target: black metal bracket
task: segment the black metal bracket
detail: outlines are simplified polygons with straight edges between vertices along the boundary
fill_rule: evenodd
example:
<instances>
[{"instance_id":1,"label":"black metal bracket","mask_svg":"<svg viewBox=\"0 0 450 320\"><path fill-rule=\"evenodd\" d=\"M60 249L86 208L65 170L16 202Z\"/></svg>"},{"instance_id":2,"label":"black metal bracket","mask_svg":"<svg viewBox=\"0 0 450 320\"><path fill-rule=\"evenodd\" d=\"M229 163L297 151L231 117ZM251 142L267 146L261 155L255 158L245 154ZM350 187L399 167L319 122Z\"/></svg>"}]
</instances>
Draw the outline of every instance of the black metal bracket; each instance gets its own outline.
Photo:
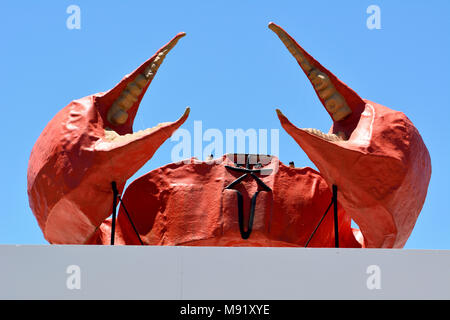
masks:
<instances>
[{"instance_id":1,"label":"black metal bracket","mask_svg":"<svg viewBox=\"0 0 450 320\"><path fill-rule=\"evenodd\" d=\"M110 244L113 245L114 245L115 235L115 229L116 217L117 205L117 201L119 194L117 188L116 182L114 181L112 182L111 182L113 194L113 205L112 220L111 235L111 239Z\"/></svg>"},{"instance_id":2,"label":"black metal bracket","mask_svg":"<svg viewBox=\"0 0 450 320\"><path fill-rule=\"evenodd\" d=\"M252 231L252 227L254 216L254 210L256 202L256 198L261 191L257 191L252 198L249 218L247 230L244 229L243 212L243 205L242 196L238 190L232 189L232 187L241 182L246 177L249 175L262 187L263 191L271 191L271 189L256 176L255 173L260 173L262 170L253 170L248 167L246 168L226 166L227 168L235 171L239 171L245 173L243 175L228 185L225 189L230 189L237 192L238 200L238 215L241 237L244 239L248 239ZM116 182L112 181L113 201L112 222L111 233L111 245L114 245L115 235L115 229L118 199L126 215L141 245L145 245L144 244L122 200L118 191ZM336 185L332 185L332 197L331 202L312 233L306 243L305 248L307 247L332 206L334 207L334 229L335 247L339 249L339 236L338 231L339 227L338 222L338 208L337 195L338 189Z\"/></svg>"},{"instance_id":3,"label":"black metal bracket","mask_svg":"<svg viewBox=\"0 0 450 320\"><path fill-rule=\"evenodd\" d=\"M332 206L333 206L334 210L334 230L335 248L339 248L339 241L338 226L339 228L338 221L338 210L337 193L338 189L336 185L332 185L332 199L330 204L322 217L312 233L307 241L305 245L305 249L309 244L319 227Z\"/></svg>"},{"instance_id":4,"label":"black metal bracket","mask_svg":"<svg viewBox=\"0 0 450 320\"><path fill-rule=\"evenodd\" d=\"M117 210L117 201L118 199L120 203L123 208L126 215L139 241L141 245L145 245L144 244L140 236L138 231L135 226L125 206L117 189L117 186L115 181L114 181L110 184L112 185L113 197L113 208L112 217L111 238L111 245L114 245L115 235L116 214Z\"/></svg>"},{"instance_id":5,"label":"black metal bracket","mask_svg":"<svg viewBox=\"0 0 450 320\"><path fill-rule=\"evenodd\" d=\"M237 195L238 214L238 218L240 233L242 239L249 239L252 229L255 211L256 201L258 194L263 191L270 192L271 188L266 185L256 174L262 174L260 173L268 174L272 174L272 169L250 169L250 165L249 160L250 155L248 154L245 168L238 166L236 167L225 165L225 168L235 171L245 173L232 182L227 186L223 189L234 190ZM247 230L245 230L244 223L243 201L242 194L237 190L233 189L233 187L242 181L248 176L252 177L263 190L256 191L251 200L251 203L249 217L247 225Z\"/></svg>"}]
</instances>

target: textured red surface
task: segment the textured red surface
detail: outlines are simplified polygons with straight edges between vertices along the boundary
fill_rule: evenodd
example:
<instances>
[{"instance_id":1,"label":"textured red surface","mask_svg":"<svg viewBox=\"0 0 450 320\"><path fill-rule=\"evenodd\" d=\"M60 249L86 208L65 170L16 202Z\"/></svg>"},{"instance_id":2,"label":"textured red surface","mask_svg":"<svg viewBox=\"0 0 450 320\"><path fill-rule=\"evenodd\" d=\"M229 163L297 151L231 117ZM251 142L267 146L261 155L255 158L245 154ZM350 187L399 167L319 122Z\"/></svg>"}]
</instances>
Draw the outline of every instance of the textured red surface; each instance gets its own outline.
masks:
<instances>
[{"instance_id":1,"label":"textured red surface","mask_svg":"<svg viewBox=\"0 0 450 320\"><path fill-rule=\"evenodd\" d=\"M234 190L223 189L243 174L225 168L226 165L234 166L232 155L227 155L210 163L193 160L186 164L170 164L150 172L131 183L123 197L123 201L144 242L151 245L235 246L304 246L330 203L332 195L325 181L318 172L310 168L291 168L279 162L278 158L274 157L263 168L274 170L270 175L257 175L273 191L260 193L256 202L253 230L249 238L245 240L241 238L238 221L237 197ZM308 246L334 246L333 215L330 211ZM118 233L116 237L116 243L139 245L139 241L121 206L118 217ZM339 234L342 246L351 247L359 246L352 233L350 217L339 207ZM262 190L252 178L248 177L234 188L243 194L244 221L248 221L250 199L257 190ZM93 243L110 243L110 221L107 221Z\"/></svg>"},{"instance_id":2,"label":"textured red surface","mask_svg":"<svg viewBox=\"0 0 450 320\"><path fill-rule=\"evenodd\" d=\"M187 111L177 122L164 124L159 128L138 138L126 142L110 140L105 137L105 128L113 128L116 133L123 135L132 132L132 124L140 102L150 82L146 85L139 99L129 111L128 121L122 125L115 125L108 122L107 117L108 108L130 82L154 60L159 50L155 55L126 77L108 92L96 94L71 102L64 108L48 123L32 149L28 170L28 192L30 206L47 240L52 243L64 244L73 243L85 243L102 223L111 213L112 208L111 193L111 181L116 181L120 191L131 176L150 159L158 148L188 117Z\"/></svg>"},{"instance_id":3,"label":"textured red surface","mask_svg":"<svg viewBox=\"0 0 450 320\"><path fill-rule=\"evenodd\" d=\"M329 133L343 132L349 137L347 141L331 142L296 127L278 110L278 115L282 126L294 139L317 167L328 185L339 185L338 201L344 207L347 214L358 224L364 237L364 247L403 247L411 233L425 200L431 174L431 160L427 149L418 131L407 117L401 112L395 111L373 102L363 99L319 63L294 41L296 46L308 59L313 66L327 75L353 111L351 115L341 121L334 121Z\"/></svg>"},{"instance_id":4,"label":"textured red surface","mask_svg":"<svg viewBox=\"0 0 450 320\"><path fill-rule=\"evenodd\" d=\"M349 139L344 141L330 141L295 126L278 110L278 116L282 125L316 165L320 173L310 168L288 168L275 157L262 164L263 168L272 170L271 175L256 174L272 191L263 191L253 178L248 177L235 187L243 196L245 217L247 222L251 198L257 190L262 191L256 201L253 231L248 239L242 239L239 229L236 191L223 189L242 174L229 169L225 165L234 166L234 159L228 155L208 163L192 159L188 163L170 164L152 171L131 183L123 195L123 200L145 244L155 245L232 246L304 246L331 201L331 187L334 183L338 188L340 246L345 247L403 247L411 232L424 203L431 174L431 160L420 135L409 119L402 113L361 98L296 44L315 68L325 73L352 110L352 114L343 120L334 122L329 133L343 132ZM116 181L121 193L125 183L154 153L157 149L187 118L187 112L175 123L166 124L152 132L128 141L117 142L106 140L104 128L111 127L120 135L132 133L132 123L141 99L130 109L128 121L124 125L115 126L106 120L107 110L130 81L153 61L155 55L111 90L74 101L58 113L49 123L37 141L30 158L28 173L28 190L30 205L47 240L52 243L109 244L110 238L112 199L111 182ZM333 216L330 211L309 245L316 247L334 247ZM117 219L116 244L140 244L121 206ZM351 229L351 218L360 226L360 231Z\"/></svg>"},{"instance_id":5,"label":"textured red surface","mask_svg":"<svg viewBox=\"0 0 450 320\"><path fill-rule=\"evenodd\" d=\"M364 246L386 248L403 247L411 233L424 203L431 174L431 163L428 152L417 130L403 113L394 111L380 105L367 101L367 103L358 123L349 140L344 142L328 142L294 126L288 119L281 114L279 116L283 128L291 135L317 167L328 185L339 185L338 201L344 207L347 214L358 224L364 237Z\"/></svg>"}]
</instances>

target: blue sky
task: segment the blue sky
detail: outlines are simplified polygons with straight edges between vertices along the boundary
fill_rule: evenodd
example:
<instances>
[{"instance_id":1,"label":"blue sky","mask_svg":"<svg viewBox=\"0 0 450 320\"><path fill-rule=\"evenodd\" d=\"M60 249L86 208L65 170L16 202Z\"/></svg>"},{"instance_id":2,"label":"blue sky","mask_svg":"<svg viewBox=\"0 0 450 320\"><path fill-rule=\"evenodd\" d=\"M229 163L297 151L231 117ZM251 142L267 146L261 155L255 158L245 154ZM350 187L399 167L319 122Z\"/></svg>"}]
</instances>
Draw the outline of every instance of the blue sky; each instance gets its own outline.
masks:
<instances>
[{"instance_id":1,"label":"blue sky","mask_svg":"<svg viewBox=\"0 0 450 320\"><path fill-rule=\"evenodd\" d=\"M0 32L3 43L0 62L2 73L0 80L3 95L1 102L4 133L1 162L3 168L1 190L3 205L0 214L0 244L46 244L45 240L29 207L26 189L26 172L31 148L48 121L71 100L107 90L144 61L178 32L185 31L187 35L168 56L143 100L135 122L135 130L145 129L158 123L177 119L188 104L191 108L190 118L182 127L192 131L194 121L201 120L203 129L216 128L223 132L227 129L280 129L280 158L285 164L293 160L297 166L314 166L300 148L281 128L274 109L279 107L296 125L328 131L331 121L304 74L276 36L266 26L271 20L280 25L320 62L365 98L404 112L419 130L431 154L433 171L426 203L406 247L418 249L450 249L450 215L448 201L450 192L449 145L450 102L448 95L450 80L450 1L416 1L276 1L73 1L2 1L0 5ZM171 162L170 153L176 142L167 141L154 156L130 181L146 172ZM366 25L368 5L377 4L381 10L381 30L369 30ZM67 7L74 4L81 9L81 30L66 28Z\"/></svg>"}]
</instances>

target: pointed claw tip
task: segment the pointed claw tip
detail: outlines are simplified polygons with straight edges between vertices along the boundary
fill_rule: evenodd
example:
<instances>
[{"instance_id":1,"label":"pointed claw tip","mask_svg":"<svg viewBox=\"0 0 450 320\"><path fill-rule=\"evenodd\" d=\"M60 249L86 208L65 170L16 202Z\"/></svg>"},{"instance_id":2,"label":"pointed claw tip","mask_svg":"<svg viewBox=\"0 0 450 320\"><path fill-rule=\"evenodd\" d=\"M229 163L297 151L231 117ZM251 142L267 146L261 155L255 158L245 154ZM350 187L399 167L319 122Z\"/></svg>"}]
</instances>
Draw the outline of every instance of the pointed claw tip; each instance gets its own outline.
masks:
<instances>
[{"instance_id":1,"label":"pointed claw tip","mask_svg":"<svg viewBox=\"0 0 450 320\"><path fill-rule=\"evenodd\" d=\"M279 30L281 28L278 25L273 22L269 22L268 27L270 29L275 32Z\"/></svg>"},{"instance_id":2,"label":"pointed claw tip","mask_svg":"<svg viewBox=\"0 0 450 320\"><path fill-rule=\"evenodd\" d=\"M280 116L284 116L280 109L277 108L276 111L277 115Z\"/></svg>"},{"instance_id":3,"label":"pointed claw tip","mask_svg":"<svg viewBox=\"0 0 450 320\"><path fill-rule=\"evenodd\" d=\"M178 122L182 121L183 122L187 119L190 113L190 108L191 107L187 106L183 114L177 121Z\"/></svg>"}]
</instances>

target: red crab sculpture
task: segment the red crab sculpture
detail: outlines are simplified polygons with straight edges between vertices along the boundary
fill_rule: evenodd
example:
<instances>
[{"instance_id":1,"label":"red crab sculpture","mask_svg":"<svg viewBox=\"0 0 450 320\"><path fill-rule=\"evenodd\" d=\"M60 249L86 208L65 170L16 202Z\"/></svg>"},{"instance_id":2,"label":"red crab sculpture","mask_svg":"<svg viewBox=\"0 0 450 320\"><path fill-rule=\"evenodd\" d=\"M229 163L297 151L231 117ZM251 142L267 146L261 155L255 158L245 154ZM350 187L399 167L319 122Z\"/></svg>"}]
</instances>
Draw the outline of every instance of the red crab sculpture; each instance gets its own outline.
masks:
<instances>
[{"instance_id":1,"label":"red crab sculpture","mask_svg":"<svg viewBox=\"0 0 450 320\"><path fill-rule=\"evenodd\" d=\"M311 82L320 100L333 120L333 125L327 134L318 130L297 128L277 109L277 113L282 126L306 153L319 170L286 166L273 156L243 155L226 155L213 161L196 161L172 163L152 171L137 179L122 193L126 181L151 158L160 145L188 118L189 108L176 122L160 124L153 128L133 133L132 125L141 100L164 58L185 33L180 33L148 60L109 91L88 96L71 102L50 121L38 139L31 153L28 170L28 192L30 206L46 239L52 244L109 244L113 223L115 244L214 246L292 246L333 247L338 234L340 247L361 247L396 248L403 247L411 233L424 203L431 174L430 156L418 131L404 114L362 98L314 59L279 26L270 23L269 28L275 32L297 61ZM124 193L116 222L110 219L115 195L111 187L114 181L118 194ZM331 214L325 215L334 195L337 202L335 220ZM352 218L361 230L351 228Z\"/></svg>"}]
</instances>

